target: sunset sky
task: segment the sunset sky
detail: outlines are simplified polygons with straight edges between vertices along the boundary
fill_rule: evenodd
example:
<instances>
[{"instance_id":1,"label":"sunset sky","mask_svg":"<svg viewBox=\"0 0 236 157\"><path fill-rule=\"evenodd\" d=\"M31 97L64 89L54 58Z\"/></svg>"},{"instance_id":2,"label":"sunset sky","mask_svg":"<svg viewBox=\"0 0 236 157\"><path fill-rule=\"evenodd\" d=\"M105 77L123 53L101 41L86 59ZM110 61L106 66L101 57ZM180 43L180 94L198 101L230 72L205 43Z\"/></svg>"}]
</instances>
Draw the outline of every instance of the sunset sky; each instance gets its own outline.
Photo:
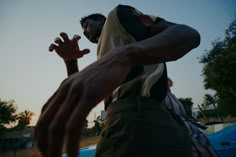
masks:
<instances>
[{"instance_id":1,"label":"sunset sky","mask_svg":"<svg viewBox=\"0 0 236 157\"><path fill-rule=\"evenodd\" d=\"M79 22L80 18L91 13L101 13L105 15L118 4L124 4L131 5L144 13L159 16L169 21L188 25L198 30L201 35L201 45L182 58L176 61L167 63L168 73L169 77L174 81L173 92L177 97L192 97L195 107L202 102L204 94L214 92L205 90L203 86L203 82L202 69L203 65L199 63L199 59L205 51L211 49L211 44L214 40L223 38L225 30L236 15L236 0L183 0L179 1L175 0L121 0L117 1L105 0L95 1L97 0L52 0L48 1L24 0L0 0L0 70L1 74L0 79L0 100L15 100L18 107L18 112L29 110L35 113L32 123L33 126L37 120L42 106L59 86L62 80L66 78L66 70L63 61L54 53L48 52L48 47L61 32L67 32L71 38L75 34L81 35L82 38L79 43L81 48L89 48L92 52L78 61L80 70L96 60L96 45L89 42L82 34L82 29ZM88 118L90 121L100 114L100 110L104 109L102 103L91 112Z\"/></svg>"}]
</instances>

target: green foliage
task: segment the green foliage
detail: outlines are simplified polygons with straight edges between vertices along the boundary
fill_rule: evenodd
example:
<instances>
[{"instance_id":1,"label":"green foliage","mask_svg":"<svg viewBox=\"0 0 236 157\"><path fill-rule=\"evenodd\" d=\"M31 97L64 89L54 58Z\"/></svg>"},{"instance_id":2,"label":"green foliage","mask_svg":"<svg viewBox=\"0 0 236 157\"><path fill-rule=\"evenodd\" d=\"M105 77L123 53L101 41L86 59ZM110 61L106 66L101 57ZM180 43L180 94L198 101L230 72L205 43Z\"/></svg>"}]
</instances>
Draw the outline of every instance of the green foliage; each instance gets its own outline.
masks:
<instances>
[{"instance_id":1,"label":"green foliage","mask_svg":"<svg viewBox=\"0 0 236 157\"><path fill-rule=\"evenodd\" d=\"M218 97L215 95L213 96L209 94L205 94L204 96L203 105L202 103L203 108L217 109L216 102L217 104Z\"/></svg>"},{"instance_id":2,"label":"green foliage","mask_svg":"<svg viewBox=\"0 0 236 157\"><path fill-rule=\"evenodd\" d=\"M217 110L213 109L207 109L199 111L198 116L197 114L197 118L208 118L206 119L213 118L219 118L220 120L220 117L218 115Z\"/></svg>"},{"instance_id":3,"label":"green foliage","mask_svg":"<svg viewBox=\"0 0 236 157\"><path fill-rule=\"evenodd\" d=\"M15 122L17 117L16 112L17 108L14 101L12 100L8 101L4 101L0 99L0 134L6 131L7 129L7 125L11 125L10 124Z\"/></svg>"},{"instance_id":4,"label":"green foliage","mask_svg":"<svg viewBox=\"0 0 236 157\"><path fill-rule=\"evenodd\" d=\"M192 107L193 105L192 98L188 98L190 97L186 98L180 98L178 99L182 104L185 110L186 114L190 117L192 117Z\"/></svg>"},{"instance_id":5,"label":"green foliage","mask_svg":"<svg viewBox=\"0 0 236 157\"><path fill-rule=\"evenodd\" d=\"M18 124L15 126L15 129L19 130L23 129L28 125L29 125L33 115L34 115L34 113L30 111L26 110L24 112L20 112L17 117Z\"/></svg>"},{"instance_id":6,"label":"green foliage","mask_svg":"<svg viewBox=\"0 0 236 157\"><path fill-rule=\"evenodd\" d=\"M236 20L235 18L231 24L230 24L228 29L225 32L225 37L222 41L218 40L214 41L212 44L213 47L203 55L200 59L200 63L204 63L203 71L204 81L204 85L206 89L212 89L216 91L216 94L218 98L217 102L220 109L225 112L229 115L236 115L236 82L235 84L236 78Z\"/></svg>"},{"instance_id":7,"label":"green foliage","mask_svg":"<svg viewBox=\"0 0 236 157\"><path fill-rule=\"evenodd\" d=\"M197 118L204 118L208 121L209 118L217 118L221 120L223 119L224 115L219 109L217 105L218 97L215 95L213 96L209 94L205 94L204 97L203 104L199 105L198 104L199 112Z\"/></svg>"},{"instance_id":8,"label":"green foliage","mask_svg":"<svg viewBox=\"0 0 236 157\"><path fill-rule=\"evenodd\" d=\"M2 134L7 131L17 129L22 129L26 127L26 126L30 124L31 119L34 114L33 112L27 110L18 114L16 113L17 109L15 102L13 100L7 101L2 101L0 98L0 134Z\"/></svg>"},{"instance_id":9,"label":"green foliage","mask_svg":"<svg viewBox=\"0 0 236 157\"><path fill-rule=\"evenodd\" d=\"M86 129L87 129L88 125L88 120L86 119L84 123L84 124L83 128Z\"/></svg>"}]
</instances>

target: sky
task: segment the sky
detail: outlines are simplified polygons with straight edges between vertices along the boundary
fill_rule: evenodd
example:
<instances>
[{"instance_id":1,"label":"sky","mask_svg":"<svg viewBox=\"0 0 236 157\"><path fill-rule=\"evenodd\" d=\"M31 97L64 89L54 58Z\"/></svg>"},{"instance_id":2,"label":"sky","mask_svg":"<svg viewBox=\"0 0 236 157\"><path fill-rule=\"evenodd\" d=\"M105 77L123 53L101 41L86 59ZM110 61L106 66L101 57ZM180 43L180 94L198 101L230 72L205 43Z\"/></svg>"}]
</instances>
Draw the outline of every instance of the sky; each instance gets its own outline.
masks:
<instances>
[{"instance_id":1,"label":"sky","mask_svg":"<svg viewBox=\"0 0 236 157\"><path fill-rule=\"evenodd\" d=\"M131 5L146 14L150 14L164 18L165 20L188 25L198 30L201 36L201 43L199 47L193 50L179 60L167 63L168 73L169 77L175 82L172 91L177 97L191 97L194 103L194 107L202 103L204 94L209 93L213 95L214 91L204 89L202 71L203 65L199 63L199 59L206 51L211 49L213 41L217 39L223 39L226 30L236 14L236 0L183 0L179 1L175 0L121 0L117 1L105 0L98 1L94 0L52 0L48 1L26 0L1 0L0 4L0 98L2 100L14 100L18 108L18 112L28 110L35 113L31 125L35 125L41 109L43 105L59 86L62 81L67 77L65 66L63 60L54 53L48 51L48 47L61 32L67 32L70 38L75 34L81 35L82 39L78 42L81 48L89 48L91 52L78 61L80 70L87 66L96 60L96 45L91 43L83 36L81 27L79 21L81 17L94 13L100 13L107 15L113 8L119 4ZM88 117L89 122L100 115L100 111L104 108L101 102L97 107L92 110Z\"/></svg>"}]
</instances>

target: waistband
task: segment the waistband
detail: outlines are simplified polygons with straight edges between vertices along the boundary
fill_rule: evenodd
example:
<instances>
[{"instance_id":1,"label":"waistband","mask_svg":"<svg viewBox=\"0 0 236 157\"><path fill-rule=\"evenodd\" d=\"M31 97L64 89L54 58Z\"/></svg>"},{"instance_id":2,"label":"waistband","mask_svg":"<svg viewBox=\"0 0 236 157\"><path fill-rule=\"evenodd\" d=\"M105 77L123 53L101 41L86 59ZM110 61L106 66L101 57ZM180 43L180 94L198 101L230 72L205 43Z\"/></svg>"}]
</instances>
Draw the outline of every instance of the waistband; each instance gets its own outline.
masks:
<instances>
[{"instance_id":1,"label":"waistband","mask_svg":"<svg viewBox=\"0 0 236 157\"><path fill-rule=\"evenodd\" d=\"M123 99L120 99L111 103L108 107L107 110L107 116L105 117L109 117L112 113L113 114L125 111L132 110L136 111L140 113L144 110L154 110L159 109L164 107L161 102L153 98L147 97L135 96L137 97L127 97Z\"/></svg>"}]
</instances>

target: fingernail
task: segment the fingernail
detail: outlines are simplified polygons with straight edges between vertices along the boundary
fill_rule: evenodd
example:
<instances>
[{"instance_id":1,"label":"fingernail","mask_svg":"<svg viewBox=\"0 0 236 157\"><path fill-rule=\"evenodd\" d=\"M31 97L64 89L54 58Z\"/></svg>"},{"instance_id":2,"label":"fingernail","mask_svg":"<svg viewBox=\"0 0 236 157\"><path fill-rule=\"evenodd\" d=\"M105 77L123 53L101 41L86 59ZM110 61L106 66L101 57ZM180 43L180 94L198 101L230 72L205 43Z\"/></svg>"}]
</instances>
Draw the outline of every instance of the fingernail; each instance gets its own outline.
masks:
<instances>
[{"instance_id":1,"label":"fingernail","mask_svg":"<svg viewBox=\"0 0 236 157\"><path fill-rule=\"evenodd\" d=\"M58 36L56 39L55 37L55 42L59 42L60 40L60 38Z\"/></svg>"},{"instance_id":2,"label":"fingernail","mask_svg":"<svg viewBox=\"0 0 236 157\"><path fill-rule=\"evenodd\" d=\"M79 40L81 37L78 35L74 35L75 36L72 38L77 39Z\"/></svg>"},{"instance_id":3,"label":"fingernail","mask_svg":"<svg viewBox=\"0 0 236 157\"><path fill-rule=\"evenodd\" d=\"M63 32L60 33L61 36L65 36L65 33Z\"/></svg>"},{"instance_id":4,"label":"fingernail","mask_svg":"<svg viewBox=\"0 0 236 157\"><path fill-rule=\"evenodd\" d=\"M51 44L48 49L50 50L48 51L53 51L53 46Z\"/></svg>"}]
</instances>

